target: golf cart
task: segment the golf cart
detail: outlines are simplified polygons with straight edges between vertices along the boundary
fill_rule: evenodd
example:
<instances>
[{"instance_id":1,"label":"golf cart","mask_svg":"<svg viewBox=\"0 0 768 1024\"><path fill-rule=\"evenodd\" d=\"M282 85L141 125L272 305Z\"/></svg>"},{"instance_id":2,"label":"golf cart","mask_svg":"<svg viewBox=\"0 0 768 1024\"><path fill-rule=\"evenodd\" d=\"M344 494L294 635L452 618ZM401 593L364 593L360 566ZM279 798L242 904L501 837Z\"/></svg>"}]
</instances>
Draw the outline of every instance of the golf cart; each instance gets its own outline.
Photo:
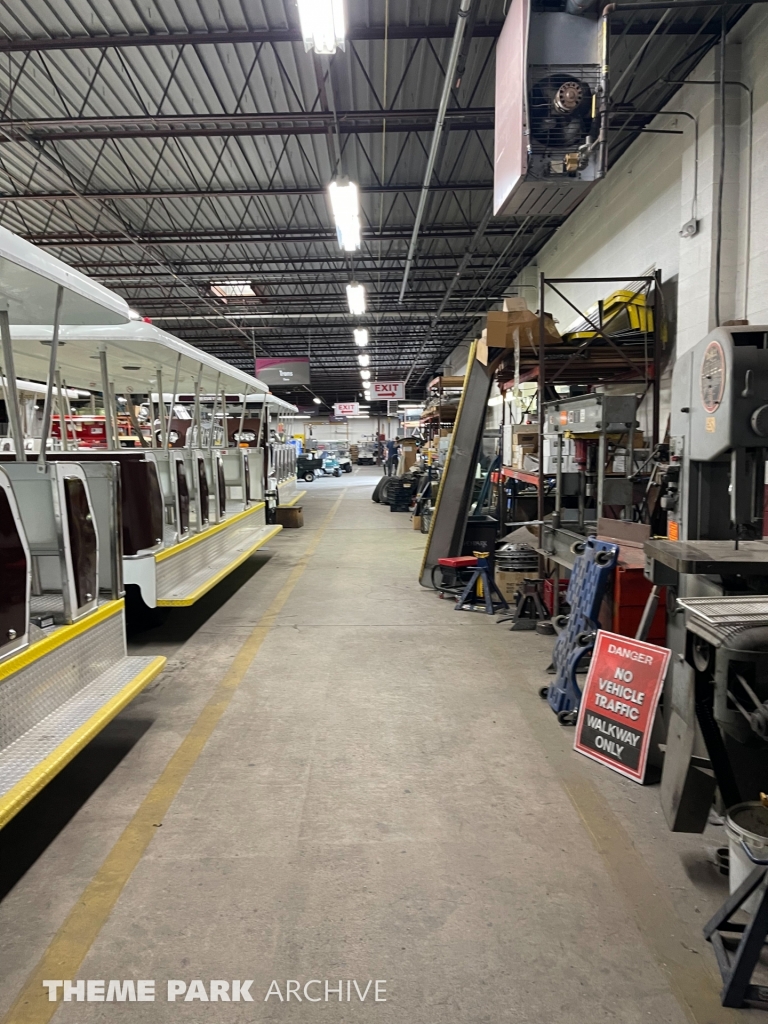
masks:
<instances>
[{"instance_id":1,"label":"golf cart","mask_svg":"<svg viewBox=\"0 0 768 1024\"><path fill-rule=\"evenodd\" d=\"M358 459L358 465L374 465L376 460L376 449L374 444L370 442L364 442L359 446Z\"/></svg>"},{"instance_id":2,"label":"golf cart","mask_svg":"<svg viewBox=\"0 0 768 1024\"><path fill-rule=\"evenodd\" d=\"M351 460L348 449L342 442L334 441L324 444L326 455L335 457L342 473L351 473L353 469Z\"/></svg>"},{"instance_id":3,"label":"golf cart","mask_svg":"<svg viewBox=\"0 0 768 1024\"><path fill-rule=\"evenodd\" d=\"M321 467L323 475L330 476L340 477L342 472L339 460L333 452L326 451L322 455Z\"/></svg>"},{"instance_id":4,"label":"golf cart","mask_svg":"<svg viewBox=\"0 0 768 1024\"><path fill-rule=\"evenodd\" d=\"M297 463L297 478L309 483L313 481L316 477L322 474L323 464L323 457L311 452L307 452L298 456Z\"/></svg>"},{"instance_id":5,"label":"golf cart","mask_svg":"<svg viewBox=\"0 0 768 1024\"><path fill-rule=\"evenodd\" d=\"M352 462L347 450L339 450L336 454L342 472L347 473L352 473L353 469Z\"/></svg>"}]
</instances>

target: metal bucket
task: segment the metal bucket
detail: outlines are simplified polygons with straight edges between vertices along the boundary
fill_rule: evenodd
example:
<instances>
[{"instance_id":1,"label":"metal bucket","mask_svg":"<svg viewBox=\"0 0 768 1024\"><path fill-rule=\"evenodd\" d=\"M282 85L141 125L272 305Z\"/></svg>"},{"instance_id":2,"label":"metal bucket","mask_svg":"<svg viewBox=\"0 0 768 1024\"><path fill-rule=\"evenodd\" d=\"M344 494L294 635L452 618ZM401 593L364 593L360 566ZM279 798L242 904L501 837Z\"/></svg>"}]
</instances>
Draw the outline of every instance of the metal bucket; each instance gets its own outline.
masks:
<instances>
[{"instance_id":1,"label":"metal bucket","mask_svg":"<svg viewBox=\"0 0 768 1024\"><path fill-rule=\"evenodd\" d=\"M730 893L733 894L752 872L756 866L744 850L743 843L757 861L768 861L768 809L758 801L739 803L727 811L725 827L729 842L729 857L730 861L729 880ZM758 904L757 894L753 894L743 905L743 909L752 915L756 912Z\"/></svg>"}]
</instances>

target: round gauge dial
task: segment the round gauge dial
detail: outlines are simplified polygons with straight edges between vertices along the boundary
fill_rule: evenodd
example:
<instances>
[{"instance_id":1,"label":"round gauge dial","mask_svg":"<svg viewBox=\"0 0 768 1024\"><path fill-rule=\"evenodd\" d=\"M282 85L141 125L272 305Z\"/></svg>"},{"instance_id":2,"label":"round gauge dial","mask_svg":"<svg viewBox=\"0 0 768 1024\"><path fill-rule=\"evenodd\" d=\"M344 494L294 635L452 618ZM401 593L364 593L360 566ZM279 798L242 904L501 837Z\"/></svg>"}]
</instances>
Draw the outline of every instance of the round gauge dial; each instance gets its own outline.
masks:
<instances>
[{"instance_id":1,"label":"round gauge dial","mask_svg":"<svg viewBox=\"0 0 768 1024\"><path fill-rule=\"evenodd\" d=\"M725 387L726 373L725 355L722 346L716 341L712 341L706 348L701 366L700 379L701 394L703 406L707 412L714 413L721 403Z\"/></svg>"}]
</instances>

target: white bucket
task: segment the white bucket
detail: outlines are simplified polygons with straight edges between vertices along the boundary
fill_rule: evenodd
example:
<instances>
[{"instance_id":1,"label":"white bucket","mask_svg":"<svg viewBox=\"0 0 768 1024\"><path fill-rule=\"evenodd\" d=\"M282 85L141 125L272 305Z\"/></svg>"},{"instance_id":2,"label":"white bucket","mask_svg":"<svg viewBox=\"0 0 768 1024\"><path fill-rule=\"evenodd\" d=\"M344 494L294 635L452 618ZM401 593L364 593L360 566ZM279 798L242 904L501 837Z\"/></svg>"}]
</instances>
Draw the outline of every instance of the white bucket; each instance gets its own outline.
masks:
<instances>
[{"instance_id":1,"label":"white bucket","mask_svg":"<svg viewBox=\"0 0 768 1024\"><path fill-rule=\"evenodd\" d=\"M741 844L743 840L755 857L761 860L768 860L768 809L758 801L737 804L727 812L725 827L729 842L729 888L732 895L756 867L744 852ZM743 905L743 909L752 915L756 912L758 903L757 894L753 894Z\"/></svg>"}]
</instances>

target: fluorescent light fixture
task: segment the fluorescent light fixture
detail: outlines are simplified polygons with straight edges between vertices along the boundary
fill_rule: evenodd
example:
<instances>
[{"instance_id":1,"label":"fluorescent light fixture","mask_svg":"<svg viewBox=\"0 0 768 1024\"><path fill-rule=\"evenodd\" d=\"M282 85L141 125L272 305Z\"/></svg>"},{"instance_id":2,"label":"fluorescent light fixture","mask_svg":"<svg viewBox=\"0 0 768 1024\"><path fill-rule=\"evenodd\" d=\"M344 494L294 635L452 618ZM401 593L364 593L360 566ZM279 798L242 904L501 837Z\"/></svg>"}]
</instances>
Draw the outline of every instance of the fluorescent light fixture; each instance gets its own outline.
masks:
<instances>
[{"instance_id":1,"label":"fluorescent light fixture","mask_svg":"<svg viewBox=\"0 0 768 1024\"><path fill-rule=\"evenodd\" d=\"M359 372L361 373L361 377L364 381L368 381L371 376L370 370L363 369Z\"/></svg>"},{"instance_id":2,"label":"fluorescent light fixture","mask_svg":"<svg viewBox=\"0 0 768 1024\"><path fill-rule=\"evenodd\" d=\"M370 359L369 355L365 353L358 354L358 362L361 367L368 367L370 363Z\"/></svg>"},{"instance_id":3,"label":"fluorescent light fixture","mask_svg":"<svg viewBox=\"0 0 768 1024\"><path fill-rule=\"evenodd\" d=\"M357 346L362 347L367 347L369 339L367 328L354 329L354 339Z\"/></svg>"},{"instance_id":4,"label":"fluorescent light fixture","mask_svg":"<svg viewBox=\"0 0 768 1024\"><path fill-rule=\"evenodd\" d=\"M364 285L353 282L346 286L346 291L349 309L350 313L355 316L362 316L366 311L366 291Z\"/></svg>"},{"instance_id":5,"label":"fluorescent light fixture","mask_svg":"<svg viewBox=\"0 0 768 1024\"><path fill-rule=\"evenodd\" d=\"M322 404L320 398L316 396L313 399L314 404L318 405Z\"/></svg>"},{"instance_id":6,"label":"fluorescent light fixture","mask_svg":"<svg viewBox=\"0 0 768 1024\"><path fill-rule=\"evenodd\" d=\"M489 399L487 403L489 407L494 407L502 404L504 400L503 395L496 395Z\"/></svg>"},{"instance_id":7,"label":"fluorescent light fixture","mask_svg":"<svg viewBox=\"0 0 768 1024\"><path fill-rule=\"evenodd\" d=\"M137 321L142 319L140 313L133 309L129 309L128 316L130 320Z\"/></svg>"},{"instance_id":8,"label":"fluorescent light fixture","mask_svg":"<svg viewBox=\"0 0 768 1024\"><path fill-rule=\"evenodd\" d=\"M212 282L210 287L212 294L225 299L232 297L251 297L255 294L249 281L238 280L238 281Z\"/></svg>"},{"instance_id":9,"label":"fluorescent light fixture","mask_svg":"<svg viewBox=\"0 0 768 1024\"><path fill-rule=\"evenodd\" d=\"M309 415L296 415L294 414L292 418L292 419L297 420L307 420L311 418L311 416Z\"/></svg>"},{"instance_id":10,"label":"fluorescent light fixture","mask_svg":"<svg viewBox=\"0 0 768 1024\"><path fill-rule=\"evenodd\" d=\"M329 189L329 194L336 227L339 245L345 251L354 251L360 247L361 241L361 232L359 214L358 190L356 184L346 179L331 182Z\"/></svg>"},{"instance_id":11,"label":"fluorescent light fixture","mask_svg":"<svg viewBox=\"0 0 768 1024\"><path fill-rule=\"evenodd\" d=\"M319 54L334 54L337 48L345 49L345 20L343 0L298 0L299 18L306 52L312 49Z\"/></svg>"}]
</instances>

